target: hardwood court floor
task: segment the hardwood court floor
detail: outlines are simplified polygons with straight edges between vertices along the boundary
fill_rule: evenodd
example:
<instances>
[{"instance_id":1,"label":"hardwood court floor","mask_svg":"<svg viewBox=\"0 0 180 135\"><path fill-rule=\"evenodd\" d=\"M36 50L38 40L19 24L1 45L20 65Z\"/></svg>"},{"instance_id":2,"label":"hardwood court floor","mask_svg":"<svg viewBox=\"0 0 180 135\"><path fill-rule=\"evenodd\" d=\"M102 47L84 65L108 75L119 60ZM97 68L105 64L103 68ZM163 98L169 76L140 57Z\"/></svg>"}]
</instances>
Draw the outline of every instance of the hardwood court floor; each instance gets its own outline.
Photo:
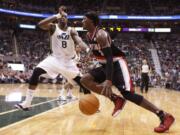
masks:
<instances>
[{"instance_id":1,"label":"hardwood court floor","mask_svg":"<svg viewBox=\"0 0 180 135\"><path fill-rule=\"evenodd\" d=\"M102 96L97 95L100 101L100 112L90 116L83 115L78 108L78 102L77 100L73 102L57 107L47 111L28 118L13 124L0 128L0 135L158 135L158 133L154 133L153 130L159 123L159 119L153 114L133 104L134 103L127 102L122 112L115 119L111 115L113 108L113 104L107 99ZM180 111L179 107L180 103L180 92L169 90L157 88L151 88L148 94L143 94L145 98L146 98L159 107L174 115L176 119L175 123L167 133L163 133L163 135L180 135ZM56 98L58 94L57 89L61 86L51 85L39 85L36 96L49 97ZM0 91L0 95L5 95L13 91L22 91L24 93L23 89L27 86L21 85L21 87L18 85L1 85ZM77 87L73 94L80 97L84 95L78 93ZM16 87L20 87L17 89L11 90Z\"/></svg>"}]
</instances>

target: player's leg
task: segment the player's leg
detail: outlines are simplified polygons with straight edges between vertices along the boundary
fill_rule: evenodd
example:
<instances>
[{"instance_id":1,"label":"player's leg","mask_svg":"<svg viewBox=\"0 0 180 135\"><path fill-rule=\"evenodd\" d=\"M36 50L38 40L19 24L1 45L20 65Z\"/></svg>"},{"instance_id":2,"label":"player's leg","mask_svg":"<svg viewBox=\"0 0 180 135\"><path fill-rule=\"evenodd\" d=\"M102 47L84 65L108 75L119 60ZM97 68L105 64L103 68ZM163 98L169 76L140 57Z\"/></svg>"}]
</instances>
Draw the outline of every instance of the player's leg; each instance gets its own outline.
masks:
<instances>
[{"instance_id":1,"label":"player's leg","mask_svg":"<svg viewBox=\"0 0 180 135\"><path fill-rule=\"evenodd\" d=\"M64 86L67 91L66 98L69 99L75 99L77 98L73 95L72 91L73 87L73 85L68 82L69 83L64 84L66 85Z\"/></svg>"},{"instance_id":2,"label":"player's leg","mask_svg":"<svg viewBox=\"0 0 180 135\"><path fill-rule=\"evenodd\" d=\"M144 75L142 73L141 78L141 85L140 88L142 94L143 92L143 91L145 84L144 79Z\"/></svg>"},{"instance_id":3,"label":"player's leg","mask_svg":"<svg viewBox=\"0 0 180 135\"><path fill-rule=\"evenodd\" d=\"M56 65L60 66L58 65L58 61L55 57L51 56L48 56L47 58L40 62L34 70L32 75L29 81L29 89L27 91L25 101L24 101L21 103L14 106L22 109L25 110L27 109L28 111L28 108L31 104L35 90L38 84L39 78L42 75L46 74L51 78L55 78L58 74L58 72L56 72Z\"/></svg>"},{"instance_id":4,"label":"player's leg","mask_svg":"<svg viewBox=\"0 0 180 135\"><path fill-rule=\"evenodd\" d=\"M87 74L82 77L81 82L84 86L85 87L90 90L99 94L101 94L101 92L103 88L103 87L98 85L103 82L104 82L106 77L103 70L105 70L101 67L94 69L90 71L91 72ZM119 115L120 110L123 108L124 104L124 99L123 99L115 94L113 92L111 96L112 97L108 97L114 104L115 106L113 111L112 116L117 116L118 113Z\"/></svg>"},{"instance_id":5,"label":"player's leg","mask_svg":"<svg viewBox=\"0 0 180 135\"><path fill-rule=\"evenodd\" d=\"M169 114L162 110L157 107L153 104L143 97L141 95L137 94L127 91L121 91L121 93L125 99L126 99L138 105L139 106L143 107L145 109L150 111L158 116L161 122L159 126L153 130L156 132L164 132L169 129L170 125L171 126L175 119L174 118L171 114Z\"/></svg>"},{"instance_id":6,"label":"player's leg","mask_svg":"<svg viewBox=\"0 0 180 135\"><path fill-rule=\"evenodd\" d=\"M61 68L61 73L68 81L70 83L73 85L79 85L83 91L85 95L86 94L90 94L91 92L81 84L80 79L81 81L81 74L77 66L76 67L76 62L73 60L71 60L66 63L67 67L65 66L66 67L62 70Z\"/></svg>"},{"instance_id":7,"label":"player's leg","mask_svg":"<svg viewBox=\"0 0 180 135\"><path fill-rule=\"evenodd\" d=\"M31 107L31 102L32 102L36 87L37 87L40 75L44 74L47 72L41 68L37 67L38 68L35 68L29 81L29 87L27 91L26 90L26 95L25 99L22 103L18 104L15 105L15 107L22 109L26 111L27 110L29 110L30 105Z\"/></svg>"},{"instance_id":8,"label":"player's leg","mask_svg":"<svg viewBox=\"0 0 180 135\"><path fill-rule=\"evenodd\" d=\"M125 89L123 85L117 85L122 83L123 82L119 82L115 84L117 88L121 91L121 93L125 99L126 99L142 107L147 110L148 110L157 115L160 119L161 123L159 127L155 128L155 131L158 132L164 132L169 129L169 128L172 124L174 121L174 117L171 115L163 111L147 100L142 96L133 92L131 91L133 91L130 83L129 82L129 87L125 87ZM120 71L122 70L122 72L126 72L127 75L129 73L128 68L126 63L122 61L119 62L121 69L121 70L117 70L117 72L113 75L116 75L116 80L120 81L122 80L121 76L121 72ZM124 82L127 81L126 78L123 77ZM118 78L119 76L119 80Z\"/></svg>"},{"instance_id":9,"label":"player's leg","mask_svg":"<svg viewBox=\"0 0 180 135\"><path fill-rule=\"evenodd\" d=\"M142 94L143 92L144 86L144 82L141 77L141 85L140 88Z\"/></svg>"},{"instance_id":10,"label":"player's leg","mask_svg":"<svg viewBox=\"0 0 180 135\"><path fill-rule=\"evenodd\" d=\"M78 75L72 79L80 86L80 87L84 94L90 94L91 93L90 90L89 90L85 87L84 87L80 81L81 80L81 76Z\"/></svg>"},{"instance_id":11,"label":"player's leg","mask_svg":"<svg viewBox=\"0 0 180 135\"><path fill-rule=\"evenodd\" d=\"M59 92L58 100L62 101L66 101L66 98L64 92L65 94L65 85L67 81L63 76L62 78L62 86Z\"/></svg>"},{"instance_id":12,"label":"player's leg","mask_svg":"<svg viewBox=\"0 0 180 135\"><path fill-rule=\"evenodd\" d=\"M149 76L147 74L145 82L145 91L147 94L148 90L149 86L148 87L149 83Z\"/></svg>"}]
</instances>

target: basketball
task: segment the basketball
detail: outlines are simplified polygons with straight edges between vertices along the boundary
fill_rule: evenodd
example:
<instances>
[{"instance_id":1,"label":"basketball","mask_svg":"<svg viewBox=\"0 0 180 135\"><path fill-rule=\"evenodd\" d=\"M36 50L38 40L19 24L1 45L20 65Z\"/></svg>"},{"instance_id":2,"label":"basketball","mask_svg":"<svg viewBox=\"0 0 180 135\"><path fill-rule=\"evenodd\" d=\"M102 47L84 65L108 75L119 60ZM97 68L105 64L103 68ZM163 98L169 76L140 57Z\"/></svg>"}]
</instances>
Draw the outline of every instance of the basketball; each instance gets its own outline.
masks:
<instances>
[{"instance_id":1,"label":"basketball","mask_svg":"<svg viewBox=\"0 0 180 135\"><path fill-rule=\"evenodd\" d=\"M99 108L99 101L97 97L95 95L91 94L86 94L88 95L84 95L81 99L80 97L79 104L79 108L82 113L86 115L91 115L97 112Z\"/></svg>"}]
</instances>

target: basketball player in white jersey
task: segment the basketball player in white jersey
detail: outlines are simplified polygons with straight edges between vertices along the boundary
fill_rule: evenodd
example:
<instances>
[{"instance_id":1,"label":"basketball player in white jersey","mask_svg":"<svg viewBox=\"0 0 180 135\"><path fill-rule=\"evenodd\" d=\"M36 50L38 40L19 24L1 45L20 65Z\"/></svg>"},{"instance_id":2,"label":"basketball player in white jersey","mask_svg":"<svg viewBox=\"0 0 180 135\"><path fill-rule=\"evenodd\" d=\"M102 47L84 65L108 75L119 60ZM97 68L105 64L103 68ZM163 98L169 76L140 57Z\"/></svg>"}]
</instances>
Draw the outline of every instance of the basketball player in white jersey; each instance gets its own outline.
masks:
<instances>
[{"instance_id":1,"label":"basketball player in white jersey","mask_svg":"<svg viewBox=\"0 0 180 135\"><path fill-rule=\"evenodd\" d=\"M76 65L75 58L76 57L75 44L76 44L86 51L87 47L86 45L78 35L77 31L76 30L72 28L67 26L67 14L65 11L66 8L62 5L59 9L59 13L53 16L47 18L39 22L38 25L41 29L49 31L51 36L51 46L52 54L45 59L37 65L37 66L34 70L29 82L29 87L27 91L25 100L21 103L15 105L16 108L24 110L24 111L28 111L32 101L35 90L38 84L39 77L43 75L44 76L52 78L56 78L58 74L60 74L66 78L69 83L74 84L72 85L77 84L81 86L79 74L80 74L79 70ZM85 94L91 93L82 86L83 89ZM59 23L54 23L52 22L56 21Z\"/></svg>"}]
</instances>

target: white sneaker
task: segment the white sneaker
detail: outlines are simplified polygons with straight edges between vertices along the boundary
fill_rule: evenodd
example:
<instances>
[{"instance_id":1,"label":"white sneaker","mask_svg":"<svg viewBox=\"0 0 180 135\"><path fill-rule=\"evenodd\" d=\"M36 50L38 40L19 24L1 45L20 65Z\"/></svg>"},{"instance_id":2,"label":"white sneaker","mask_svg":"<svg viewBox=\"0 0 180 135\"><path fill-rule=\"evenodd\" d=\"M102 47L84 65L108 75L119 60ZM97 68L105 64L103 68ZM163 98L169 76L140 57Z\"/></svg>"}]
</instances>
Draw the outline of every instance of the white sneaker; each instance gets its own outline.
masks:
<instances>
[{"instance_id":1,"label":"white sneaker","mask_svg":"<svg viewBox=\"0 0 180 135\"><path fill-rule=\"evenodd\" d=\"M25 106L24 103L23 101L23 103L19 103L14 105L15 108L25 111L29 111L30 110L30 106Z\"/></svg>"},{"instance_id":2,"label":"white sneaker","mask_svg":"<svg viewBox=\"0 0 180 135\"><path fill-rule=\"evenodd\" d=\"M66 98L72 100L77 99L77 97L75 97L75 96L71 94L72 95L67 95Z\"/></svg>"},{"instance_id":3,"label":"white sneaker","mask_svg":"<svg viewBox=\"0 0 180 135\"><path fill-rule=\"evenodd\" d=\"M57 98L61 101L66 101L66 97L64 96L60 96Z\"/></svg>"}]
</instances>

